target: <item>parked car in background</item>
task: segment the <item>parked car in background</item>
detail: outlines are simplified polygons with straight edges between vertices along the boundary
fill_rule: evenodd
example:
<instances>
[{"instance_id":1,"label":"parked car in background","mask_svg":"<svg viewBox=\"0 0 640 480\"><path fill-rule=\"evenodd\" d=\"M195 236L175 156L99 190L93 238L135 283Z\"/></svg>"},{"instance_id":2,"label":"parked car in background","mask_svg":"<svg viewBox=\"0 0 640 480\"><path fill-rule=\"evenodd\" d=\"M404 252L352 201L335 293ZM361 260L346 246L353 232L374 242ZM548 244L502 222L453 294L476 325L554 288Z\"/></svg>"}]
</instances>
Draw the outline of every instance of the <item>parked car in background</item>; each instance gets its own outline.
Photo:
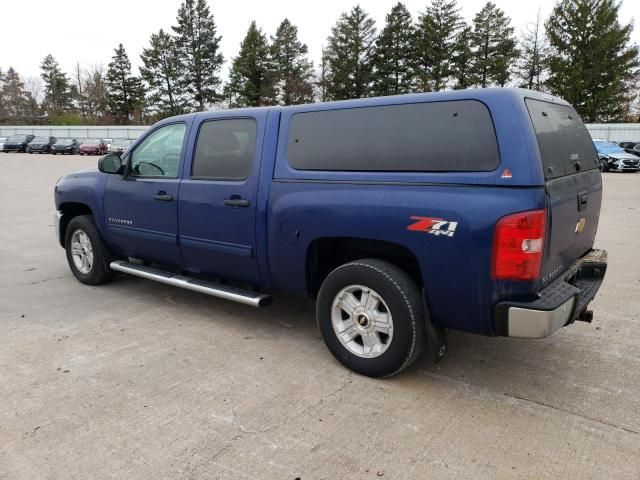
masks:
<instances>
[{"instance_id":1,"label":"parked car in background","mask_svg":"<svg viewBox=\"0 0 640 480\"><path fill-rule=\"evenodd\" d=\"M9 137L4 143L2 151L5 152L12 152L10 151L19 152L26 152L28 143L34 138L34 135L24 134L17 134Z\"/></svg>"},{"instance_id":2,"label":"parked car in background","mask_svg":"<svg viewBox=\"0 0 640 480\"><path fill-rule=\"evenodd\" d=\"M125 139L114 139L111 145L110 153L118 155L122 155L127 148L133 143L133 140Z\"/></svg>"},{"instance_id":3,"label":"parked car in background","mask_svg":"<svg viewBox=\"0 0 640 480\"><path fill-rule=\"evenodd\" d=\"M106 142L102 139L85 139L80 143L79 150L80 155L102 155L107 153L108 148Z\"/></svg>"},{"instance_id":4,"label":"parked car in background","mask_svg":"<svg viewBox=\"0 0 640 480\"><path fill-rule=\"evenodd\" d=\"M7 139L7 137L0 137L0 150L2 150L5 142Z\"/></svg>"},{"instance_id":5,"label":"parked car in background","mask_svg":"<svg viewBox=\"0 0 640 480\"><path fill-rule=\"evenodd\" d=\"M640 142L619 142L618 145L624 149L627 153L629 153L633 154L637 156L640 156Z\"/></svg>"},{"instance_id":6,"label":"parked car in background","mask_svg":"<svg viewBox=\"0 0 640 480\"><path fill-rule=\"evenodd\" d=\"M51 152L51 147L58 140L52 136L36 136L27 146L27 153L47 153Z\"/></svg>"},{"instance_id":7,"label":"parked car in background","mask_svg":"<svg viewBox=\"0 0 640 480\"><path fill-rule=\"evenodd\" d=\"M59 153L60 154L79 154L80 145L77 139L67 138L58 139L52 147L50 152L55 155Z\"/></svg>"},{"instance_id":8,"label":"parked car in background","mask_svg":"<svg viewBox=\"0 0 640 480\"><path fill-rule=\"evenodd\" d=\"M636 171L640 169L640 158L632 154L627 152L620 146L613 142L598 139L594 139L593 143L597 151L600 162L600 167L601 171Z\"/></svg>"}]
</instances>

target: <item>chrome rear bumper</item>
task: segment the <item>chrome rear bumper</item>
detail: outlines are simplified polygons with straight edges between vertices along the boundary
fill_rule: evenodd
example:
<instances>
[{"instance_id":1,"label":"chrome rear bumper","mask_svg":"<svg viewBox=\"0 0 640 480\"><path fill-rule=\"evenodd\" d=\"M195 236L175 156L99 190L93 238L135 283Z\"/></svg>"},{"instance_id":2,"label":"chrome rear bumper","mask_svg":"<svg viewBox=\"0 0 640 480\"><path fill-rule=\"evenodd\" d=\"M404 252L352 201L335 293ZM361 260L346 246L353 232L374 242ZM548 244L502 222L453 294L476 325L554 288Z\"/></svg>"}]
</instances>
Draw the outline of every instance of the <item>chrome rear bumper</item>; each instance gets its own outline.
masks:
<instances>
[{"instance_id":1,"label":"chrome rear bumper","mask_svg":"<svg viewBox=\"0 0 640 480\"><path fill-rule=\"evenodd\" d=\"M573 264L564 274L538 293L537 298L529 302L502 301L496 305L494 327L496 335L523 338L543 338L578 319L585 320L583 314L586 310L589 303L595 296L603 281L607 266L607 253L603 250L592 250ZM586 317L590 320L590 312Z\"/></svg>"}]
</instances>

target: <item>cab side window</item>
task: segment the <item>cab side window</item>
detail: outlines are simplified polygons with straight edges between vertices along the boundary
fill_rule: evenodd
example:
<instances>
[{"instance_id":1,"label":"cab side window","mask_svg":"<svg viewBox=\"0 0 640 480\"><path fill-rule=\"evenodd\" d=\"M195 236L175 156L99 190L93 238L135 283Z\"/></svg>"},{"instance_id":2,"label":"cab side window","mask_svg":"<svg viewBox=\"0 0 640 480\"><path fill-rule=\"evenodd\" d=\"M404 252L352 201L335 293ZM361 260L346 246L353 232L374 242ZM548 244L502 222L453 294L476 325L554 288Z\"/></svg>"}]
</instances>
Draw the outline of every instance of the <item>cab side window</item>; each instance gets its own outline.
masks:
<instances>
[{"instance_id":1,"label":"cab side window","mask_svg":"<svg viewBox=\"0 0 640 480\"><path fill-rule=\"evenodd\" d=\"M253 166L256 144L256 123L254 119L241 118L206 121L200 128L198 136L191 177L197 179L206 179L240 181L245 180L250 174Z\"/></svg>"},{"instance_id":2,"label":"cab side window","mask_svg":"<svg viewBox=\"0 0 640 480\"><path fill-rule=\"evenodd\" d=\"M164 177L177 178L180 159L186 128L184 122L164 126L156 130L141 142L132 153L131 158L131 162L130 175L134 176L155 177Z\"/></svg>"}]
</instances>

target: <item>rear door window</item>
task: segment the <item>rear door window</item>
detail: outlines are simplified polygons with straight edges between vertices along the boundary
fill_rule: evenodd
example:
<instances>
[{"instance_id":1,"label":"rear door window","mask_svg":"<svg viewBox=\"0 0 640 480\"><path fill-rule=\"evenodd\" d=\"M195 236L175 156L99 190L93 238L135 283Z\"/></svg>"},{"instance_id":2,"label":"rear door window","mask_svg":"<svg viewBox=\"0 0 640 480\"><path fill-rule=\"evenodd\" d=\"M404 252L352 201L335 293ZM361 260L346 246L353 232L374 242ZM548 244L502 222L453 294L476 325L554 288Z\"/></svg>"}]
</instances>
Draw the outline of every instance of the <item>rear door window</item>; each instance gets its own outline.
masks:
<instances>
[{"instance_id":1,"label":"rear door window","mask_svg":"<svg viewBox=\"0 0 640 480\"><path fill-rule=\"evenodd\" d=\"M594 169L598 167L598 158L590 135L577 113L571 106L530 99L526 99L525 102L535 130L546 179L548 180L576 173L581 171Z\"/></svg>"},{"instance_id":2,"label":"rear door window","mask_svg":"<svg viewBox=\"0 0 640 480\"><path fill-rule=\"evenodd\" d=\"M254 119L243 118L241 119L227 119L207 121L200 127L191 175L192 178L240 181L246 179L251 173L255 154L256 142L256 123Z\"/></svg>"},{"instance_id":3,"label":"rear door window","mask_svg":"<svg viewBox=\"0 0 640 480\"><path fill-rule=\"evenodd\" d=\"M500 159L494 126L489 111L485 105L475 100L424 103L354 108L297 113L291 118L287 147L287 159L293 168L301 170L355 171L455 172L478 171L492 171L499 165Z\"/></svg>"}]
</instances>

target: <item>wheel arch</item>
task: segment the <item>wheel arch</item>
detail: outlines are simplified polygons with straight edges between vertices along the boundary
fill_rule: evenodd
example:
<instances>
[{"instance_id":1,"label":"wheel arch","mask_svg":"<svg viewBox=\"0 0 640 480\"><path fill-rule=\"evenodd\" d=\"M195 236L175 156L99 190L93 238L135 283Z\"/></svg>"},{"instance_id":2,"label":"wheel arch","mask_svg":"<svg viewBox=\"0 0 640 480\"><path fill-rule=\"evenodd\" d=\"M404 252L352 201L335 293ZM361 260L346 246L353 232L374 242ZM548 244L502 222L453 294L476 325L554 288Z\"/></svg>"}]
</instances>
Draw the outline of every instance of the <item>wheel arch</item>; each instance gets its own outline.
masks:
<instances>
[{"instance_id":1,"label":"wheel arch","mask_svg":"<svg viewBox=\"0 0 640 480\"><path fill-rule=\"evenodd\" d=\"M367 258L373 258L387 261L405 271L420 289L425 285L417 256L406 246L398 243L369 238L351 237L322 237L312 241L307 248L305 268L307 289L308 294L312 297L316 296L322 283L328 274L340 265L356 260Z\"/></svg>"},{"instance_id":2,"label":"wheel arch","mask_svg":"<svg viewBox=\"0 0 640 480\"><path fill-rule=\"evenodd\" d=\"M65 248L65 241L66 231L70 221L74 218L80 215L95 215L90 207L90 206L84 203L76 202L65 202L59 205L58 210L61 214L60 220L58 228L59 228L58 236L61 246Z\"/></svg>"}]
</instances>

